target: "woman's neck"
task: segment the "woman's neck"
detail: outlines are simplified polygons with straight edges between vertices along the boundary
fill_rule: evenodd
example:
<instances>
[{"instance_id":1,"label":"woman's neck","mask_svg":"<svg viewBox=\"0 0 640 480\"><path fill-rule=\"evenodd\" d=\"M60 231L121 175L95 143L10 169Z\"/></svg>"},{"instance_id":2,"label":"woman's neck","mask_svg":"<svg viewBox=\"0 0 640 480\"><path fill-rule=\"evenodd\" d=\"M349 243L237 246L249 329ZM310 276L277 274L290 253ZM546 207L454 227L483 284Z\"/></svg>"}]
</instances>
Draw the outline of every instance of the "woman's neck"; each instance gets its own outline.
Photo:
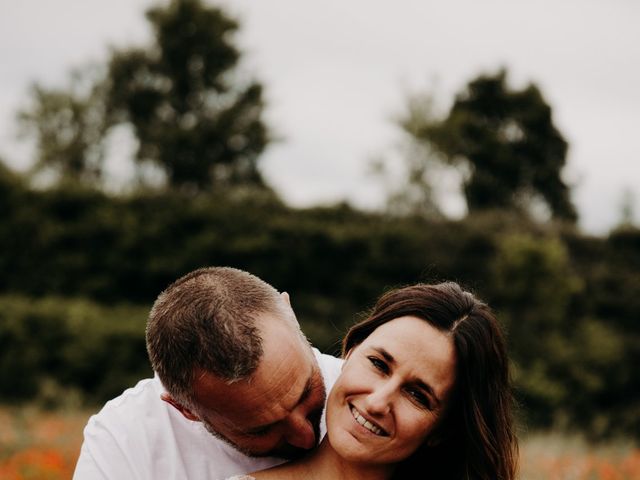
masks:
<instances>
[{"instance_id":1,"label":"woman's neck","mask_svg":"<svg viewBox=\"0 0 640 480\"><path fill-rule=\"evenodd\" d=\"M281 480L305 478L311 480L356 480L360 479L373 480L387 480L391 477L393 470L392 466L386 465L355 463L344 460L332 447L326 435L318 448L302 459L278 466L253 475L259 480L270 480L277 479Z\"/></svg>"}]
</instances>

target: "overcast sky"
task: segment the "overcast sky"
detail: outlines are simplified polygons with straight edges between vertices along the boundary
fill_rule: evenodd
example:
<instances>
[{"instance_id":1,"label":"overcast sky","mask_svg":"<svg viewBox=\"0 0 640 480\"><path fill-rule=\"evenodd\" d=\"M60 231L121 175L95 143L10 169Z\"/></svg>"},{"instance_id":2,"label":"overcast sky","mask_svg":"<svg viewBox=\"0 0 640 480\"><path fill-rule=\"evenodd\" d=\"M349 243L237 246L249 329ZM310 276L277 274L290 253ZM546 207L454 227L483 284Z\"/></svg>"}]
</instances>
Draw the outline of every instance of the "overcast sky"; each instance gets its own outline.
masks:
<instances>
[{"instance_id":1,"label":"overcast sky","mask_svg":"<svg viewBox=\"0 0 640 480\"><path fill-rule=\"evenodd\" d=\"M444 106L472 78L483 72L493 73L501 66L508 68L512 85L519 87L533 80L541 89L554 110L554 121L571 145L564 178L571 183L584 230L602 234L619 221L622 193L626 188L635 191L636 221L640 220L640 2L636 0L399 0L324 0L320 2L285 0L226 0L220 2L242 25L237 41L245 53L245 68L265 84L268 103L267 120L281 139L267 150L261 162L266 178L291 204L302 206L346 199L360 207L376 207L384 200L380 182L368 174L370 159L391 152L400 135L389 118L401 110L408 91L432 89ZM29 165L29 149L15 141L14 111L25 102L28 85L34 80L49 86L62 86L71 67L106 58L109 45L124 46L147 41L150 33L142 12L155 2L147 0L0 0L0 156L19 169ZM128 175L126 140L110 157L110 172L114 179Z\"/></svg>"}]
</instances>

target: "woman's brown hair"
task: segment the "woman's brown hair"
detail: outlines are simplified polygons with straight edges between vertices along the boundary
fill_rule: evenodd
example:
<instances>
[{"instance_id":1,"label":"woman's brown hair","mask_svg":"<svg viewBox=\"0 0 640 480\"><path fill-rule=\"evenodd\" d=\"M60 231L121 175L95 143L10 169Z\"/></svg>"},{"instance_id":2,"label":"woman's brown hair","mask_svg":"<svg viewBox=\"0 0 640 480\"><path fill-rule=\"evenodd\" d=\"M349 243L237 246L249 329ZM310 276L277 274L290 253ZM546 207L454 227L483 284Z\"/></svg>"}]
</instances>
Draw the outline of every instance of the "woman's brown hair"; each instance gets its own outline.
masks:
<instances>
[{"instance_id":1,"label":"woman's brown hair","mask_svg":"<svg viewBox=\"0 0 640 480\"><path fill-rule=\"evenodd\" d=\"M504 338L500 326L489 307L455 283L449 282L435 285L419 284L389 291L379 299L369 317L352 327L343 341L343 356L363 341L379 326L396 318L407 316L418 317L451 336L456 350L456 378L453 395L445 414L427 442L397 469L394 479L415 477L417 472L425 472L425 478L441 479L513 480L516 476L518 448L513 426L509 365Z\"/></svg>"}]
</instances>

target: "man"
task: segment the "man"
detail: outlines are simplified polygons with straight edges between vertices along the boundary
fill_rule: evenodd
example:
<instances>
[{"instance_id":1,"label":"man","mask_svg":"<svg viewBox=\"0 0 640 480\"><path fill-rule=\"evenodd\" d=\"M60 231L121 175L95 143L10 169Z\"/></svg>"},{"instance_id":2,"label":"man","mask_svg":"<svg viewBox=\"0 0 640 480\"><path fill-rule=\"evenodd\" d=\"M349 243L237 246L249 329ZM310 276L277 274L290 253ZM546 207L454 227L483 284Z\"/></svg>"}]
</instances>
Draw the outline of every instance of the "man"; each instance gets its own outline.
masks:
<instances>
[{"instance_id":1,"label":"man","mask_svg":"<svg viewBox=\"0 0 640 480\"><path fill-rule=\"evenodd\" d=\"M297 456L316 445L324 431L323 411L326 393L339 374L341 362L310 347L299 327L286 293L280 294L272 287L249 273L230 268L203 268L182 277L160 294L149 315L146 334L148 352L156 377L142 381L105 405L87 424L74 479L222 479L233 475L266 468Z\"/></svg>"}]
</instances>

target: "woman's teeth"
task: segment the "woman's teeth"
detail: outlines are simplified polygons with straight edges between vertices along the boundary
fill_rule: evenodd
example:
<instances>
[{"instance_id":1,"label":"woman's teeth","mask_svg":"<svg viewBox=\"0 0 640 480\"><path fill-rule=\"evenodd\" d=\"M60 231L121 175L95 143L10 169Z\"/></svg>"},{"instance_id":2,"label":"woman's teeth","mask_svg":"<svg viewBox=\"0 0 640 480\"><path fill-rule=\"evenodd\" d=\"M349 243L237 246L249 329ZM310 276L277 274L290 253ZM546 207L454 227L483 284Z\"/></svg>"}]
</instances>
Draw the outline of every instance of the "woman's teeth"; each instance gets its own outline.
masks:
<instances>
[{"instance_id":1,"label":"woman's teeth","mask_svg":"<svg viewBox=\"0 0 640 480\"><path fill-rule=\"evenodd\" d=\"M380 436L384 436L384 431L364 418L354 407L351 407L351 412L355 420L361 425L366 428L373 433Z\"/></svg>"}]
</instances>

